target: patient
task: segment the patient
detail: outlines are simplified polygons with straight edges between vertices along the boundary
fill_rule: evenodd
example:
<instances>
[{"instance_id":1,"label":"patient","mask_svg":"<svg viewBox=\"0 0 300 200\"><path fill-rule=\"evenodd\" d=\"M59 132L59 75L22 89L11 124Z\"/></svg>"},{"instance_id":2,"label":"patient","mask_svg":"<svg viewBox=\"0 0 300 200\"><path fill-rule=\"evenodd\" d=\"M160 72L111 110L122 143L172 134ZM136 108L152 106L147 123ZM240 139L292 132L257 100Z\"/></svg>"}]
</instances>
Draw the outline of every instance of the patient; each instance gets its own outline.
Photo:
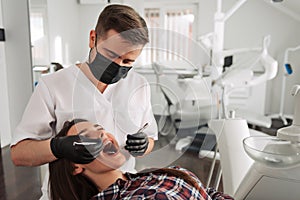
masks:
<instances>
[{"instance_id":1,"label":"patient","mask_svg":"<svg viewBox=\"0 0 300 200\"><path fill-rule=\"evenodd\" d=\"M199 179L191 172L185 169L177 167L164 168L160 169L150 169L136 174L126 173L122 173L118 168L122 166L126 159L125 155L112 135L108 133L99 125L81 119L77 119L70 122L66 122L63 129L58 133L57 137L76 135L102 140L103 146L97 158L88 164L79 164L73 163L66 159L59 159L50 163L49 166L50 178L49 176L50 193L51 199L55 200L59 199L66 200L78 199L82 200L89 199L180 199L211 199L206 190L202 185ZM227 199L232 199L231 197L218 195L218 200Z\"/></svg>"}]
</instances>

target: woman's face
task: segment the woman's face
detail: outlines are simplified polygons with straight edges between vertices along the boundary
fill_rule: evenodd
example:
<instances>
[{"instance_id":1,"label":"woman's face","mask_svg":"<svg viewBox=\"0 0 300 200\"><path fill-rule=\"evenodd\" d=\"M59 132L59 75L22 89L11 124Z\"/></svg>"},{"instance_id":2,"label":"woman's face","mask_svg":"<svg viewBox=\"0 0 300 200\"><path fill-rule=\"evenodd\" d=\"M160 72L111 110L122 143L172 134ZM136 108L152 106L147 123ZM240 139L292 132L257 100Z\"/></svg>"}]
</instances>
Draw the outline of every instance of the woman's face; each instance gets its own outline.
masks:
<instances>
[{"instance_id":1,"label":"woman's face","mask_svg":"<svg viewBox=\"0 0 300 200\"><path fill-rule=\"evenodd\" d=\"M87 137L97 139L95 138L99 138L103 141L104 148L99 155L95 160L88 164L80 165L75 164L85 169L85 173L87 170L93 173L101 173L112 170L117 169L123 165L126 160L125 156L121 153L120 148L118 144L113 135L110 134L105 131L104 128L97 124L94 124L90 122L79 122L72 126L69 131L67 135L72 135L79 134Z\"/></svg>"}]
</instances>

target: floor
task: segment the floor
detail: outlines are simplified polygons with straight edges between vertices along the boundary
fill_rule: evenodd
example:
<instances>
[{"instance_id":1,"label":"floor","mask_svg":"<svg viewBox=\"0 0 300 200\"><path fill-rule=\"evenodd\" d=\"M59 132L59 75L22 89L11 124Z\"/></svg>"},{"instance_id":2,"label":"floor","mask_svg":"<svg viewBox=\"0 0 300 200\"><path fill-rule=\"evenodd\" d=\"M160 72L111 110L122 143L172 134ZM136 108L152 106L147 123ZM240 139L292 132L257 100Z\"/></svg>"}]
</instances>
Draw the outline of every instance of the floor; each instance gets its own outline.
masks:
<instances>
[{"instance_id":1,"label":"floor","mask_svg":"<svg viewBox=\"0 0 300 200\"><path fill-rule=\"evenodd\" d=\"M38 199L41 194L40 189L40 173L38 167L15 167L12 162L10 158L9 147L6 147L1 150L0 177L0 181L1 185L0 190L0 200L33 200Z\"/></svg>"},{"instance_id":2,"label":"floor","mask_svg":"<svg viewBox=\"0 0 300 200\"><path fill-rule=\"evenodd\" d=\"M182 151L175 150L176 144L178 137L175 137L174 129L168 132L168 135L162 131L163 135L159 135L159 141L155 143L155 147L152 154L143 158L137 160L137 169L139 170L148 167L163 167L175 165L187 168L198 176L204 185L206 185L212 161L212 159L205 157L199 158L199 144L206 140L199 133L200 137L195 137L192 144ZM41 194L40 189L40 174L39 167L15 167L12 163L10 159L9 147L1 148L0 171L0 200L38 200ZM263 131L274 135L274 130L278 128L278 122L274 120L275 128L272 126L270 130L262 130ZM215 178L219 164L217 161L211 182L211 187L215 182ZM212 144L204 145L202 143L202 149L210 148ZM221 181L218 189L222 192L222 181ZM255 126L256 129L261 130L260 128Z\"/></svg>"},{"instance_id":3,"label":"floor","mask_svg":"<svg viewBox=\"0 0 300 200\"><path fill-rule=\"evenodd\" d=\"M137 170L154 167L160 168L170 166L179 166L188 169L198 176L204 185L206 186L207 181L212 161L212 159L205 157L199 157L199 152L200 148L205 149L214 150L212 145L204 145L208 143L202 141L206 140L199 133L195 138L195 134L192 139L193 141L190 145L183 149L182 151L176 150L176 144L181 137L179 138L175 136L174 132L164 136L160 135L158 140L155 145L154 149L151 154L137 160L136 166ZM213 174L216 174L219 164L218 160ZM214 183L215 180L213 175L211 183ZM222 192L222 182L219 188ZM209 185L212 186L212 184Z\"/></svg>"}]
</instances>

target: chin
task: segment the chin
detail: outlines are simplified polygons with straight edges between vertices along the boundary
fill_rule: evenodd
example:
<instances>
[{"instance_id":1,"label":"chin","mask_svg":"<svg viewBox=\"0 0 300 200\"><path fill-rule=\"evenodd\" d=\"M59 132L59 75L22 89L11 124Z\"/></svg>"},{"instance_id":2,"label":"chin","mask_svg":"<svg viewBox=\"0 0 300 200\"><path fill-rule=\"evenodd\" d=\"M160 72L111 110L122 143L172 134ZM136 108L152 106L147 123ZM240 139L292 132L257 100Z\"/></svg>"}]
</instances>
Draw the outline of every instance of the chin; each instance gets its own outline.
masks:
<instances>
[{"instance_id":1,"label":"chin","mask_svg":"<svg viewBox=\"0 0 300 200\"><path fill-rule=\"evenodd\" d=\"M126 160L124 156L120 157L116 157L118 156L114 157L119 160L103 159L105 158L98 159L97 157L96 162L97 162L103 166L100 168L104 169L102 168L110 169L115 170L113 169L118 169L124 164Z\"/></svg>"},{"instance_id":2,"label":"chin","mask_svg":"<svg viewBox=\"0 0 300 200\"><path fill-rule=\"evenodd\" d=\"M113 143L110 143L106 145L103 150L100 154L96 159L96 161L100 162L103 165L109 168L113 169L117 169L121 167L126 161L126 158L124 154L120 150L119 146Z\"/></svg>"}]
</instances>

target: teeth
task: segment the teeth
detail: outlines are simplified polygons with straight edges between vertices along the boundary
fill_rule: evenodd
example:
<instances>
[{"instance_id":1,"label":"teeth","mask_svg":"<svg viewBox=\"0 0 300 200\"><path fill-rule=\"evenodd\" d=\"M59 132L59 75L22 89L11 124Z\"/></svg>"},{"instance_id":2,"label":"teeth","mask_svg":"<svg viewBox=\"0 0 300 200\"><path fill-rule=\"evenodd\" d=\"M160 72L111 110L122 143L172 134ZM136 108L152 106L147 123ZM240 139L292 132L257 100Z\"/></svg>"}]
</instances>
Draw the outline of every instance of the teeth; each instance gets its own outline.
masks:
<instances>
[{"instance_id":1,"label":"teeth","mask_svg":"<svg viewBox=\"0 0 300 200\"><path fill-rule=\"evenodd\" d=\"M116 147L114 145L111 141L107 141L105 144L104 148L103 149L103 153L105 153L109 155L112 155L116 153L117 151Z\"/></svg>"},{"instance_id":2,"label":"teeth","mask_svg":"<svg viewBox=\"0 0 300 200\"><path fill-rule=\"evenodd\" d=\"M109 154L115 154L117 152L113 151L110 151L105 153Z\"/></svg>"}]
</instances>

